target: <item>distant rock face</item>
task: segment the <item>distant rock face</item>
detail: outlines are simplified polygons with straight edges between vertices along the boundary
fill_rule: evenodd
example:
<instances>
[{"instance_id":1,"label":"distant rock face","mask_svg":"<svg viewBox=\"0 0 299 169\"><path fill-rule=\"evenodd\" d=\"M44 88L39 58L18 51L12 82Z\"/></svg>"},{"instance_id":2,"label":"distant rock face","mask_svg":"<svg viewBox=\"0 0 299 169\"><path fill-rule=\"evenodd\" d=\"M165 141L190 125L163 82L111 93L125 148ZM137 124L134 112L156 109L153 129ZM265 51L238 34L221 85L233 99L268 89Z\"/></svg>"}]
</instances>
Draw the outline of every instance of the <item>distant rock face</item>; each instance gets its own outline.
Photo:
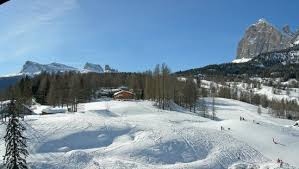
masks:
<instances>
[{"instance_id":1,"label":"distant rock face","mask_svg":"<svg viewBox=\"0 0 299 169\"><path fill-rule=\"evenodd\" d=\"M65 65L57 63L45 64L41 64L34 62L30 61L26 61L20 73L29 75L33 75L38 74L42 72L55 73L59 72L76 71L80 71L76 68Z\"/></svg>"},{"instance_id":2,"label":"distant rock face","mask_svg":"<svg viewBox=\"0 0 299 169\"><path fill-rule=\"evenodd\" d=\"M100 73L116 73L119 71L117 70L112 68L108 65L105 65L105 69L102 68L101 65L90 63L87 62L84 67L83 69L80 69L69 66L62 64L58 63L42 64L30 61L26 61L22 69L18 75L27 75L32 76L40 74L42 72L52 73L65 72L74 72L87 73L91 72Z\"/></svg>"},{"instance_id":3,"label":"distant rock face","mask_svg":"<svg viewBox=\"0 0 299 169\"><path fill-rule=\"evenodd\" d=\"M109 65L105 65L105 73L114 73L119 71L115 69L112 69Z\"/></svg>"},{"instance_id":4,"label":"distant rock face","mask_svg":"<svg viewBox=\"0 0 299 169\"><path fill-rule=\"evenodd\" d=\"M99 65L98 64L86 63L84 67L83 72L88 72L103 73L104 72L103 68Z\"/></svg>"},{"instance_id":5,"label":"distant rock face","mask_svg":"<svg viewBox=\"0 0 299 169\"><path fill-rule=\"evenodd\" d=\"M258 22L252 25L247 29L243 38L242 39L239 43L237 51L237 59L246 58L252 58L262 53L269 52L286 48L290 46L291 46L291 42L294 37L290 36L291 32L288 25L283 28L283 33L278 30L264 19L260 19Z\"/></svg>"}]
</instances>

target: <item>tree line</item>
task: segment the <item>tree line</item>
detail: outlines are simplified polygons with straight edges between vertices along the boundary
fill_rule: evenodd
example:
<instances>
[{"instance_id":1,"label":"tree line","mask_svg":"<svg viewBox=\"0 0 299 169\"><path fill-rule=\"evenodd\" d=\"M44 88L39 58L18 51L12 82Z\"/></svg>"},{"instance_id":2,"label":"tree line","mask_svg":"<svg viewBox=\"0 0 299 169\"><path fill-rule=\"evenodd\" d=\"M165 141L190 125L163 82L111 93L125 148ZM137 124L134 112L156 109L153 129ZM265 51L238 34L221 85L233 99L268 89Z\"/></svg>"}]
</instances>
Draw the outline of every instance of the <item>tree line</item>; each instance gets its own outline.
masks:
<instances>
[{"instance_id":1,"label":"tree line","mask_svg":"<svg viewBox=\"0 0 299 169\"><path fill-rule=\"evenodd\" d=\"M223 86L217 87L217 97L227 98L237 100L266 108L268 109L268 113L280 118L295 119L299 119L299 106L296 100L291 100L283 99L279 100L274 98L270 99L265 95L256 94L251 90L253 89L245 90L241 90L239 89L234 85L230 86Z\"/></svg>"},{"instance_id":2,"label":"tree line","mask_svg":"<svg viewBox=\"0 0 299 169\"><path fill-rule=\"evenodd\" d=\"M10 87L0 95L3 101L13 97L25 100L23 101L30 105L33 97L38 103L54 106L65 106L69 108L73 111L76 111L78 103L88 102L97 97L98 91L102 88L117 88L121 86L126 86L134 91L136 99L146 99L155 101L160 108L165 109L169 108L171 101L190 109L194 109L197 98L199 95L197 81L190 78L180 79L174 74L172 74L170 68L165 64L157 64L154 69L141 73L83 73L71 72L57 73L53 74L44 72L34 77L25 77L16 83L16 85Z\"/></svg>"},{"instance_id":3,"label":"tree line","mask_svg":"<svg viewBox=\"0 0 299 169\"><path fill-rule=\"evenodd\" d=\"M218 81L221 85L212 85L207 88L201 87L201 81L199 77L195 78L180 77L176 74L172 73L169 67L165 64L157 65L153 70L149 70L142 73L82 73L70 72L51 74L45 72L32 78L26 77L22 79L15 85L10 87L6 92L2 93L2 100L9 100L13 95L30 105L33 97L39 103L54 106L68 107L72 111L77 111L78 107L78 103L88 102L99 96L97 94L101 88L117 88L120 86L126 86L134 91L136 99L143 99L155 101L158 107L165 109L169 109L172 102L189 109L191 111L196 112L197 109L207 115L207 110L204 99L199 98L209 96L220 97L238 100L271 109L271 113L276 116L292 119L298 119L299 106L296 101L268 99L267 96L253 93L252 88L261 88L261 83L254 81L248 81L253 83L249 86L244 86L244 90L239 90L235 82L228 85L217 76L208 78L213 81Z\"/></svg>"}]
</instances>

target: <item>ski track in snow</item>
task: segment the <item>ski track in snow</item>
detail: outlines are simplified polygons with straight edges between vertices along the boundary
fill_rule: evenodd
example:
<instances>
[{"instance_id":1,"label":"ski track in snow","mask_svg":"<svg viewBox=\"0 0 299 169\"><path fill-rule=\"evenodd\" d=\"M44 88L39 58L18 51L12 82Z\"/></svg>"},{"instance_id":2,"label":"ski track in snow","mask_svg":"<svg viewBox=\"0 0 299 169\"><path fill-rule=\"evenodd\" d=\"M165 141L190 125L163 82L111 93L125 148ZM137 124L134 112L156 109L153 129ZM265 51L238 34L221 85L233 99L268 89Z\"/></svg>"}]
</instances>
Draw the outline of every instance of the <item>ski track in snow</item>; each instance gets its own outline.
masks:
<instances>
[{"instance_id":1,"label":"ski track in snow","mask_svg":"<svg viewBox=\"0 0 299 169\"><path fill-rule=\"evenodd\" d=\"M296 158L299 154L299 129L291 127L293 121L273 118L266 114L258 115L256 111L257 107L242 102L226 99L216 98L217 117L221 120L215 121L201 117L184 110L178 106L174 106L178 111L159 110L149 101L102 101L82 104L83 108L80 113L72 113L48 115L37 115L27 116L24 123L27 129L25 134L29 138L28 145L30 154L28 161L32 169L39 169L48 168L52 169L101 168L129 168L171 169L182 168L222 169L227 168L235 169L244 167L261 168L275 168L279 166L274 162L278 157L294 166L299 166L299 162ZM0 155L5 153L3 137L5 133L5 126L0 124ZM272 137L287 145L278 147L272 143ZM220 131L220 126L230 127L231 130ZM240 116L244 117L247 121L239 121ZM210 103L209 97L206 103ZM253 123L254 120L260 124Z\"/></svg>"}]
</instances>

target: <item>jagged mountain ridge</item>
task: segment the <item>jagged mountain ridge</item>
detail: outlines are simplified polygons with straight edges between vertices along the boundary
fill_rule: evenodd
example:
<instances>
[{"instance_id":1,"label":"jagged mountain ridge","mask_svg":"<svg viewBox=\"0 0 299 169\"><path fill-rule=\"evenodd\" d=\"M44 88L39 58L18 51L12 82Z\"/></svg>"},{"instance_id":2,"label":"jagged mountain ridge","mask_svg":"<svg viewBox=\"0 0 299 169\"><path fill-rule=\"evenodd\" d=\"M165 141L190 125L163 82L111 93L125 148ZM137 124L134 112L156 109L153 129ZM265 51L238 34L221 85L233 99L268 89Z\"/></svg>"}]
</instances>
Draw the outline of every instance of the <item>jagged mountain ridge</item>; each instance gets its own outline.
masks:
<instances>
[{"instance_id":1,"label":"jagged mountain ridge","mask_svg":"<svg viewBox=\"0 0 299 169\"><path fill-rule=\"evenodd\" d=\"M118 72L118 70L112 68L108 65L105 65L105 73L109 73Z\"/></svg>"},{"instance_id":2,"label":"jagged mountain ridge","mask_svg":"<svg viewBox=\"0 0 299 169\"><path fill-rule=\"evenodd\" d=\"M26 61L21 71L20 70L20 74L23 74L31 76L38 74L42 72L52 73L65 72L76 72L87 73L92 72L96 73L113 72L117 72L117 70L115 69L110 68L110 66L109 65L105 65L105 71L100 65L96 64L90 63L87 62L82 70L77 68L58 63L42 64L35 62L30 61Z\"/></svg>"},{"instance_id":3,"label":"jagged mountain ridge","mask_svg":"<svg viewBox=\"0 0 299 169\"><path fill-rule=\"evenodd\" d=\"M26 61L20 73L29 75L33 75L38 74L42 72L55 73L59 72L76 71L76 72L80 70L79 69L62 64L56 63L45 64L41 64L34 62L30 61Z\"/></svg>"},{"instance_id":4,"label":"jagged mountain ridge","mask_svg":"<svg viewBox=\"0 0 299 169\"><path fill-rule=\"evenodd\" d=\"M5 89L11 85L15 84L16 82L26 76L31 76L31 77L39 74L42 72L53 73L66 72L95 73L114 73L119 72L115 69L111 69L109 65L105 65L105 69L102 68L101 65L97 64L89 63L88 62L85 64L83 69L80 69L62 64L58 63L42 64L36 62L30 61L26 61L21 70L20 73L14 74L9 75L0 77L0 90Z\"/></svg>"},{"instance_id":5,"label":"jagged mountain ridge","mask_svg":"<svg viewBox=\"0 0 299 169\"><path fill-rule=\"evenodd\" d=\"M254 24L253 24L246 30L244 35L238 45L237 51L237 55L236 59L249 58L253 58L263 53L275 51L285 49L292 46L296 41L293 39L299 38L298 35L298 31L297 33L293 33L290 29L288 25L284 26L281 31L264 19L260 19Z\"/></svg>"},{"instance_id":6,"label":"jagged mountain ridge","mask_svg":"<svg viewBox=\"0 0 299 169\"><path fill-rule=\"evenodd\" d=\"M102 67L101 66L101 65L91 63L87 62L84 67L82 72L90 72L99 73L103 73L104 71Z\"/></svg>"}]
</instances>

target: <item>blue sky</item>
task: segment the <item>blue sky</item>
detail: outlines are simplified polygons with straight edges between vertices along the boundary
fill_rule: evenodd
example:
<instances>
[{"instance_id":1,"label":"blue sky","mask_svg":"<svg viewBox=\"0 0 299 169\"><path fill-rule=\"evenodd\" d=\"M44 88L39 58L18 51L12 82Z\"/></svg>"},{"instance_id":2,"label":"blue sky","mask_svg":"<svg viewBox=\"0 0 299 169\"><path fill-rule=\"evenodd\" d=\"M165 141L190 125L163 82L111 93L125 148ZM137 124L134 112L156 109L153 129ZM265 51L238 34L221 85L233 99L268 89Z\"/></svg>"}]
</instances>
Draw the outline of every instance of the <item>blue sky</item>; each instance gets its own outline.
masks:
<instances>
[{"instance_id":1,"label":"blue sky","mask_svg":"<svg viewBox=\"0 0 299 169\"><path fill-rule=\"evenodd\" d=\"M107 64L122 71L142 71L153 68L155 64L164 62L168 64L173 71L182 70L199 67L209 64L228 62L235 58L237 45L247 27L259 19L264 18L279 28L288 23L294 31L299 25L298 13L299 1L291 0L287 1L281 0L25 0L12 0L0 7L0 75L19 72L25 61L30 60L42 63L58 62L81 68L87 62L97 63L102 65Z\"/></svg>"}]
</instances>

